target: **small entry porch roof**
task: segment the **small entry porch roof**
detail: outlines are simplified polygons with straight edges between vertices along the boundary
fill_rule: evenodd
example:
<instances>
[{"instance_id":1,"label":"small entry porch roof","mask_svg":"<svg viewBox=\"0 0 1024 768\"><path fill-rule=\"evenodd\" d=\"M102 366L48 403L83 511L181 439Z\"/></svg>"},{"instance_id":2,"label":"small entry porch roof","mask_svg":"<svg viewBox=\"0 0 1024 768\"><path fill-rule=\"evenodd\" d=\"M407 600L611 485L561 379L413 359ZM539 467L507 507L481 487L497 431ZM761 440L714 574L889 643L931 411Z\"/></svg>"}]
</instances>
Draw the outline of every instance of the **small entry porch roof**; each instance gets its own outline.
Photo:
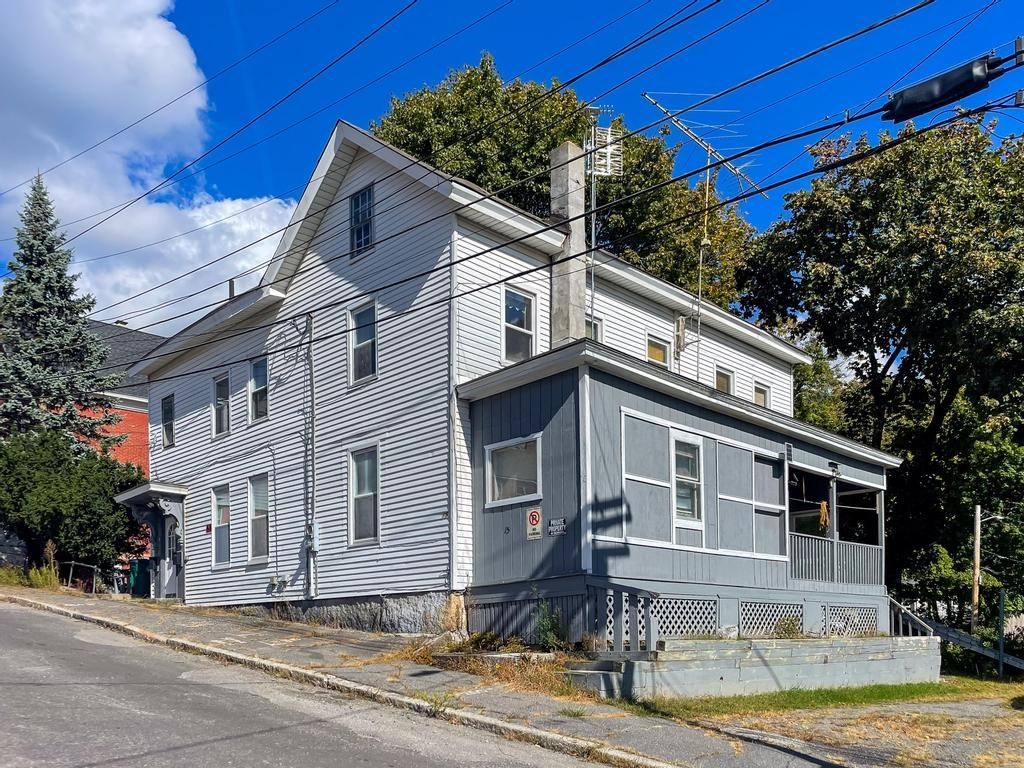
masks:
<instances>
[{"instance_id":1,"label":"small entry porch roof","mask_svg":"<svg viewBox=\"0 0 1024 768\"><path fill-rule=\"evenodd\" d=\"M180 518L181 503L188 494L188 486L179 484L156 482L148 482L129 489L114 496L114 501L130 508L134 516L142 522L147 522L148 513L157 510L174 517L180 525L184 522Z\"/></svg>"}]
</instances>

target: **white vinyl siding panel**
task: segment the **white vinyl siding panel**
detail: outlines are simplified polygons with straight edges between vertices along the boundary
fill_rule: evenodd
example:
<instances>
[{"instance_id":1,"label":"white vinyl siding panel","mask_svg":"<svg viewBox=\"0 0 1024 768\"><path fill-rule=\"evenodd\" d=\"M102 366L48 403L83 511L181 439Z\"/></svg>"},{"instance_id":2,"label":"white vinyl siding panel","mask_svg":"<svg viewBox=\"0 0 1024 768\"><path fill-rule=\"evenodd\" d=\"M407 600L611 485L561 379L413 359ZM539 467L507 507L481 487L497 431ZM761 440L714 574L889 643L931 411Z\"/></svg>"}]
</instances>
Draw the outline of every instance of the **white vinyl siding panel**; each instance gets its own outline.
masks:
<instances>
[{"instance_id":1,"label":"white vinyl siding panel","mask_svg":"<svg viewBox=\"0 0 1024 768\"><path fill-rule=\"evenodd\" d=\"M445 269L377 293L377 378L349 389L347 311L365 300L352 297L449 261L452 221L450 203L411 181L371 155L359 153L334 197L342 202L327 211L281 304L244 322L247 327L285 316L297 320L207 346L158 372L157 378L240 360L231 366L232 412L246 414L250 359L268 351L270 417L251 425L234 418L231 433L211 442L210 411L211 375L207 372L151 385L151 444L160 439L158 404L163 396L175 392L178 419L175 451L151 451L153 479L186 484L191 489L186 501L186 598L189 603L222 604L301 599L305 577L302 541L305 521L304 468L308 463L307 424L309 384L304 314L328 303L353 300L333 309L314 311L316 423L316 513L320 526L319 599L445 589L449 566L447 385L449 322L445 299L451 286ZM246 509L248 476L269 474L270 499L268 568L246 569L241 561L222 571L191 567L191 562L211 562L209 487L230 483L233 509ZM348 448L370 440L380 440L380 542L359 548L349 546ZM355 260L348 259L348 196L375 181L374 248ZM232 552L247 552L247 525L232 525ZM268 574L284 579L286 587L268 597ZM399 231L436 216L435 221L392 238Z\"/></svg>"},{"instance_id":2,"label":"white vinyl siding panel","mask_svg":"<svg viewBox=\"0 0 1024 768\"><path fill-rule=\"evenodd\" d=\"M714 387L716 366L733 374L733 395L748 402L754 402L754 381L769 388L771 393L769 409L792 416L792 367L787 363L773 358L716 330L704 326L701 333L700 382ZM681 362L682 373L690 378L694 377L696 361L694 346L690 344Z\"/></svg>"},{"instance_id":3,"label":"white vinyl siding panel","mask_svg":"<svg viewBox=\"0 0 1024 768\"><path fill-rule=\"evenodd\" d=\"M507 246L483 253L504 241L497 235L485 236L477 226L459 218L456 240L456 259L471 257L456 266L455 293L461 294L474 289L481 289L458 298L456 334L456 379L459 384L500 368L505 364L502 357L504 325L502 280L506 280L509 287L529 295L534 301L533 312L534 325L533 354L538 355L548 350L550 345L549 307L550 301L550 269L544 268L518 278L513 276L528 269L545 266L550 262L547 258L516 246Z\"/></svg>"}]
</instances>

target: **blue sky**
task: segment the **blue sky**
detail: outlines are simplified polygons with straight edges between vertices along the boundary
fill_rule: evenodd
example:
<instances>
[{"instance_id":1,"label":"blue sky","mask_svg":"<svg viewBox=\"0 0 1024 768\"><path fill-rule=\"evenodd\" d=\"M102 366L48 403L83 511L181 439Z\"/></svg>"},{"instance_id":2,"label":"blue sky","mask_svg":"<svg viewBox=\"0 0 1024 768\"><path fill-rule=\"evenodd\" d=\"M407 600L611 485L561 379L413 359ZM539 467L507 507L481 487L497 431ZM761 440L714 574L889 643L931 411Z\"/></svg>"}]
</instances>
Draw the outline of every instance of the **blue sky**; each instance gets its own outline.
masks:
<instances>
[{"instance_id":1,"label":"blue sky","mask_svg":"<svg viewBox=\"0 0 1024 768\"><path fill-rule=\"evenodd\" d=\"M310 23L203 88L201 82L323 6L328 0L203 2L197 0L12 0L0 4L0 66L5 74L4 100L0 100L0 191L60 161L190 89L196 89L168 109L44 177L66 230L72 236L97 219L87 217L133 197L228 135L366 34L407 0L366 3L340 0ZM364 126L386 112L391 98L442 80L450 69L476 64L487 50L507 78L529 69L528 78L546 82L571 78L684 5L681 1L645 0L553 4L539 0L483 0L473 3L421 0L408 13L345 61L202 162L205 172L137 204L73 242L81 289L96 296L98 319L127 319L133 327L169 334L194 318L157 322L226 295L225 280L250 268L257 274L276 244L275 237L207 267L207 262L285 225L336 118ZM874 33L708 105L713 111L689 113L692 123L736 122L737 137L697 126L724 152L798 130L879 96L949 38L983 7L988 9L905 80L911 82L998 47L1005 54L1022 27L1021 0L937 0L931 6ZM712 93L914 4L912 0L836 4L795 0L772 0L748 17L601 99L636 128L661 116L640 94L650 90L670 108L682 108L700 97L685 94ZM578 95L588 101L656 61L759 4L762 0L720 0L707 12L575 84ZM809 168L804 141L757 154L747 172L757 181L793 160L777 178ZM0 195L0 264L14 248L10 238L24 191ZM782 192L742 203L744 213L757 228L765 228L783 212ZM377 83L366 84L496 8L484 21ZM1008 75L968 105L1024 87L1024 71ZM252 150L218 161L358 90L356 94ZM702 153L685 141L676 166L680 172L702 165ZM626 17L554 59L540 61L620 16ZM193 268L197 273L137 299L136 294ZM720 193L736 194L735 181L723 176ZM854 129L875 133L881 124L868 120ZM198 294L188 301L166 304L191 291ZM1003 132L1022 127L1007 116Z\"/></svg>"},{"instance_id":2,"label":"blue sky","mask_svg":"<svg viewBox=\"0 0 1024 768\"><path fill-rule=\"evenodd\" d=\"M210 172L209 180L228 195L278 194L305 179L335 116L364 126L387 110L389 98L441 80L449 69L475 64L484 50L492 53L506 78L526 69L576 39L636 7L636 11L611 28L529 73L527 77L548 82L553 78L567 79L681 6L680 2L568 3L555 15L549 2L516 0L488 20L394 75L297 128ZM910 1L843 4L841 14L819 9L841 5L800 0L774 0L759 11L604 99L633 126L645 125L661 116L641 96L642 92L714 93L774 65L908 6ZM244 67L211 84L209 126L213 139L223 134L348 45L400 3L370 4L342 2ZM316 110L504 2L465 3L423 0L383 35L250 132L257 138ZM726 148L744 146L804 126L875 97L963 25L965 20L746 120L732 129L747 135L714 141ZM935 29L988 4L941 1L868 36L716 102L706 108L739 111L689 113L691 121L713 124L729 121ZM317 1L285 5L271 0L217 4L180 1L169 17L188 37L205 72L212 73L325 3ZM725 1L646 47L580 81L579 96L590 99L647 65L758 3ZM911 81L1012 40L1021 11L1017 0L997 3L913 75ZM796 143L755 156L749 174L757 180L792 158L803 147ZM763 227L778 215L783 201L778 193L742 206L755 225ZM677 169L684 170L700 165L700 153L685 141ZM682 108L698 97L662 94L655 97L671 108ZM1005 93L1014 85L1009 78L998 83L993 92ZM735 194L735 184L723 178L722 193ZM808 167L802 159L788 169L793 173ZM725 132L702 129L713 138ZM880 125L875 122L863 125L874 132Z\"/></svg>"}]
</instances>

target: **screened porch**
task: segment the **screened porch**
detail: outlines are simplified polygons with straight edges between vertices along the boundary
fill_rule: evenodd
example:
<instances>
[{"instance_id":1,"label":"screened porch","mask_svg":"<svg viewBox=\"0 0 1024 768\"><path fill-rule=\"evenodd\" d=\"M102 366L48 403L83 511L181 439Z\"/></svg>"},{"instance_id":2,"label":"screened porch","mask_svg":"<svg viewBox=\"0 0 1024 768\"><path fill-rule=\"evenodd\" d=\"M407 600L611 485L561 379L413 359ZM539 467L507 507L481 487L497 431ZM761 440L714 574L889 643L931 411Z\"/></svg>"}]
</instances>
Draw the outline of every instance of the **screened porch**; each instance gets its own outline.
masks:
<instances>
[{"instance_id":1,"label":"screened porch","mask_svg":"<svg viewBox=\"0 0 1024 768\"><path fill-rule=\"evenodd\" d=\"M795 579L857 585L884 585L884 495L882 490L865 486L843 478L834 468L832 474L824 474L790 467L788 479L788 496L790 576Z\"/></svg>"}]
</instances>

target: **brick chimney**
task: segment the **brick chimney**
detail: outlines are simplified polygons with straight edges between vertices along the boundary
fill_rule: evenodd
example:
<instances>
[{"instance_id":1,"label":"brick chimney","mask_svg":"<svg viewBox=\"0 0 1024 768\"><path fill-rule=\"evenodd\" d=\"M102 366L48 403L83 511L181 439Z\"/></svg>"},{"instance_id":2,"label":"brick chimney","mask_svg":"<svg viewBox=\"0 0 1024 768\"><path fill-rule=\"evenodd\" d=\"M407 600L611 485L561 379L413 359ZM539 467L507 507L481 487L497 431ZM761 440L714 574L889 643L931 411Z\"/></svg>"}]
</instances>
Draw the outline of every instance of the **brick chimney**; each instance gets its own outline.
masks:
<instances>
[{"instance_id":1,"label":"brick chimney","mask_svg":"<svg viewBox=\"0 0 1024 768\"><path fill-rule=\"evenodd\" d=\"M550 155L551 167L551 213L554 218L570 219L570 233L565 237L558 263L552 265L550 293L550 345L552 349L585 337L587 263L585 224L585 168L582 148L568 140L553 150Z\"/></svg>"}]
</instances>

